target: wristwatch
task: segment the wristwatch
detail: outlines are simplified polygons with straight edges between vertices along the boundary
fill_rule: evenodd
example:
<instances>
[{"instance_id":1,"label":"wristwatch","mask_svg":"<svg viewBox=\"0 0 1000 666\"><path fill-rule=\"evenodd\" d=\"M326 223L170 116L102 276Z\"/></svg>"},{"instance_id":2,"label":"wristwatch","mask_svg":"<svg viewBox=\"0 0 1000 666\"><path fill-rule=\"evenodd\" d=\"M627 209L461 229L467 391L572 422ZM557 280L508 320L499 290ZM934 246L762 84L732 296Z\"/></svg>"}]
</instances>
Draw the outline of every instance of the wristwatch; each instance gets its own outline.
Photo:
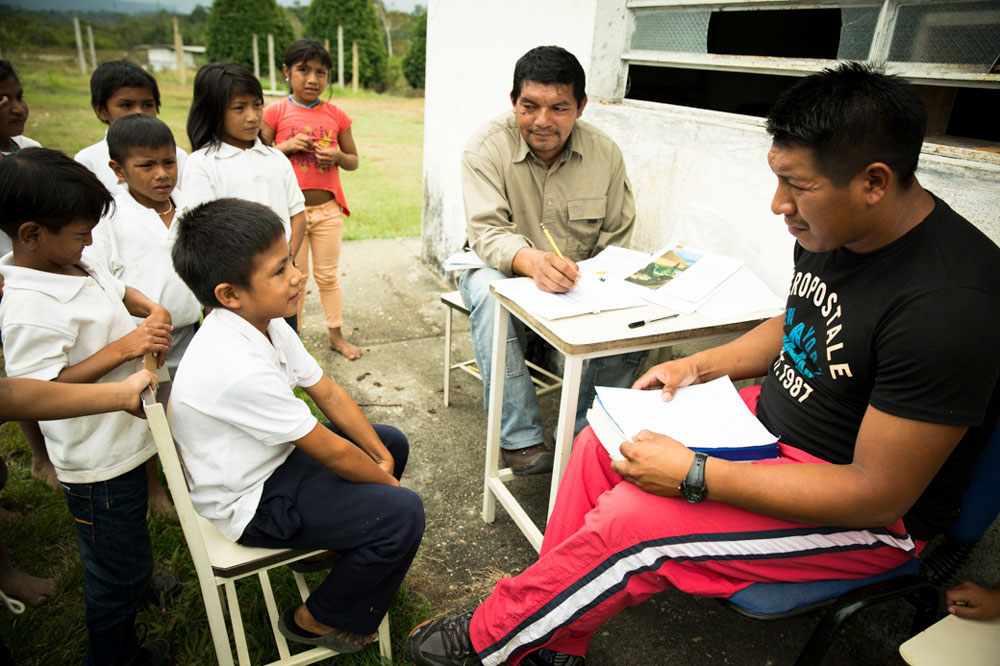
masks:
<instances>
[{"instance_id":1,"label":"wristwatch","mask_svg":"<svg viewBox=\"0 0 1000 666\"><path fill-rule=\"evenodd\" d=\"M686 478L680 485L680 493L689 503L699 503L707 497L707 489L705 481L705 468L708 455L696 451L695 456Z\"/></svg>"}]
</instances>

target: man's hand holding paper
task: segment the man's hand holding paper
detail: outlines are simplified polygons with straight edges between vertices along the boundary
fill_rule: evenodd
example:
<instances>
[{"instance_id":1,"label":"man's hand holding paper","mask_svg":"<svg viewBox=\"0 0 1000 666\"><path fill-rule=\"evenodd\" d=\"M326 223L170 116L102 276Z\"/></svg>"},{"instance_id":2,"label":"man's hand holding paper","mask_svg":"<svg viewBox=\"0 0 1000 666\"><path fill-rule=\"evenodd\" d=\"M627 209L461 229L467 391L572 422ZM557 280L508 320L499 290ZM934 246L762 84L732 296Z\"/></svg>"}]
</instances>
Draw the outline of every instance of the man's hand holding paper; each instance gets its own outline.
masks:
<instances>
[{"instance_id":1,"label":"man's hand holding paper","mask_svg":"<svg viewBox=\"0 0 1000 666\"><path fill-rule=\"evenodd\" d=\"M692 451L678 441L667 436L646 430L642 430L634 436L630 442L622 442L620 449L625 461L611 461L611 468L628 482L649 493L667 497L679 495L679 486L691 465L694 455Z\"/></svg>"},{"instance_id":2,"label":"man's hand holding paper","mask_svg":"<svg viewBox=\"0 0 1000 666\"><path fill-rule=\"evenodd\" d=\"M678 388L701 383L700 372L691 356L679 359L656 365L651 368L635 381L631 388L638 390L651 390L660 389L663 401L671 401Z\"/></svg>"}]
</instances>

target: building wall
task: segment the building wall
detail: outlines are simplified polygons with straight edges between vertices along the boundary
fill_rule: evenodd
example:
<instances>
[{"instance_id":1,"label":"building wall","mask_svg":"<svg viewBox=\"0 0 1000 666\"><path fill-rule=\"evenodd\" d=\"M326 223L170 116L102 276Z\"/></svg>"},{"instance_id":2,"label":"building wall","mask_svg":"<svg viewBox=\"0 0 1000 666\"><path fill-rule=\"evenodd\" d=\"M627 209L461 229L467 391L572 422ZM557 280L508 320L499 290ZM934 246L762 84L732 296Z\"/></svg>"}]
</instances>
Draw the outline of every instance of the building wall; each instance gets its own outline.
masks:
<instances>
[{"instance_id":1,"label":"building wall","mask_svg":"<svg viewBox=\"0 0 1000 666\"><path fill-rule=\"evenodd\" d=\"M769 213L775 179L765 163L769 141L759 120L738 115L651 103L607 103L620 98L622 86L620 52L625 40L624 2L619 0L509 0L503 3L461 0L431 0L429 6L423 183L422 257L438 270L446 257L461 248L466 234L458 160L467 138L477 126L510 107L509 94L514 63L527 49L540 44L559 44L574 53L587 71L590 102L582 117L612 135L622 149L637 201L638 220L632 247L653 251L674 240L741 257L780 295L791 273L792 240L780 219ZM926 186L1000 242L1000 164L977 162L928 149L922 157L918 178Z\"/></svg>"}]
</instances>

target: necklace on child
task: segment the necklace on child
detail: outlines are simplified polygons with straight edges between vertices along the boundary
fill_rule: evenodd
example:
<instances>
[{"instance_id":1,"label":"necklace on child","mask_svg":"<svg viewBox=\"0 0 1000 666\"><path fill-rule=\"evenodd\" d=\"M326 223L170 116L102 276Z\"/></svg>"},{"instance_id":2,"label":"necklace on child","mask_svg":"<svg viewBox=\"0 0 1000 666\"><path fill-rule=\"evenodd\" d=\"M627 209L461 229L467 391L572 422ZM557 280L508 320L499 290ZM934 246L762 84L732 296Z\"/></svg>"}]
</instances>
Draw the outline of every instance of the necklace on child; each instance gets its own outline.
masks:
<instances>
[{"instance_id":1,"label":"necklace on child","mask_svg":"<svg viewBox=\"0 0 1000 666\"><path fill-rule=\"evenodd\" d=\"M158 215L162 216L166 216L172 212L173 212L174 208L172 200L168 198L168 200L169 206L167 210L163 212L158 212Z\"/></svg>"},{"instance_id":2,"label":"necklace on child","mask_svg":"<svg viewBox=\"0 0 1000 666\"><path fill-rule=\"evenodd\" d=\"M296 101L292 95L289 95L289 100L295 105L300 107L309 109L314 108L320 104L322 100L318 99L313 103L311 104L304 104Z\"/></svg>"}]
</instances>

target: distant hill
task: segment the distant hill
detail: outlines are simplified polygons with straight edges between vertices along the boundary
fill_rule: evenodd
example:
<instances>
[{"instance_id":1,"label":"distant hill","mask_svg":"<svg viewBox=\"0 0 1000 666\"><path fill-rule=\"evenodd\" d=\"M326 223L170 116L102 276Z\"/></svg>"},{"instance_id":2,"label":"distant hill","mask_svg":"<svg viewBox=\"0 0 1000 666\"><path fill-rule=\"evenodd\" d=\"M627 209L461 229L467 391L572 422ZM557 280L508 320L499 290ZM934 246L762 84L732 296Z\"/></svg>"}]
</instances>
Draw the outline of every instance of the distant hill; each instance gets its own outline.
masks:
<instances>
[{"instance_id":1,"label":"distant hill","mask_svg":"<svg viewBox=\"0 0 1000 666\"><path fill-rule=\"evenodd\" d=\"M130 14L138 14L156 12L162 9L182 14L188 14L199 4L207 7L211 5L211 0L202 0L200 4L197 0L0 0L0 4L20 7L31 11L45 10L83 12L96 11L109 11Z\"/></svg>"}]
</instances>

